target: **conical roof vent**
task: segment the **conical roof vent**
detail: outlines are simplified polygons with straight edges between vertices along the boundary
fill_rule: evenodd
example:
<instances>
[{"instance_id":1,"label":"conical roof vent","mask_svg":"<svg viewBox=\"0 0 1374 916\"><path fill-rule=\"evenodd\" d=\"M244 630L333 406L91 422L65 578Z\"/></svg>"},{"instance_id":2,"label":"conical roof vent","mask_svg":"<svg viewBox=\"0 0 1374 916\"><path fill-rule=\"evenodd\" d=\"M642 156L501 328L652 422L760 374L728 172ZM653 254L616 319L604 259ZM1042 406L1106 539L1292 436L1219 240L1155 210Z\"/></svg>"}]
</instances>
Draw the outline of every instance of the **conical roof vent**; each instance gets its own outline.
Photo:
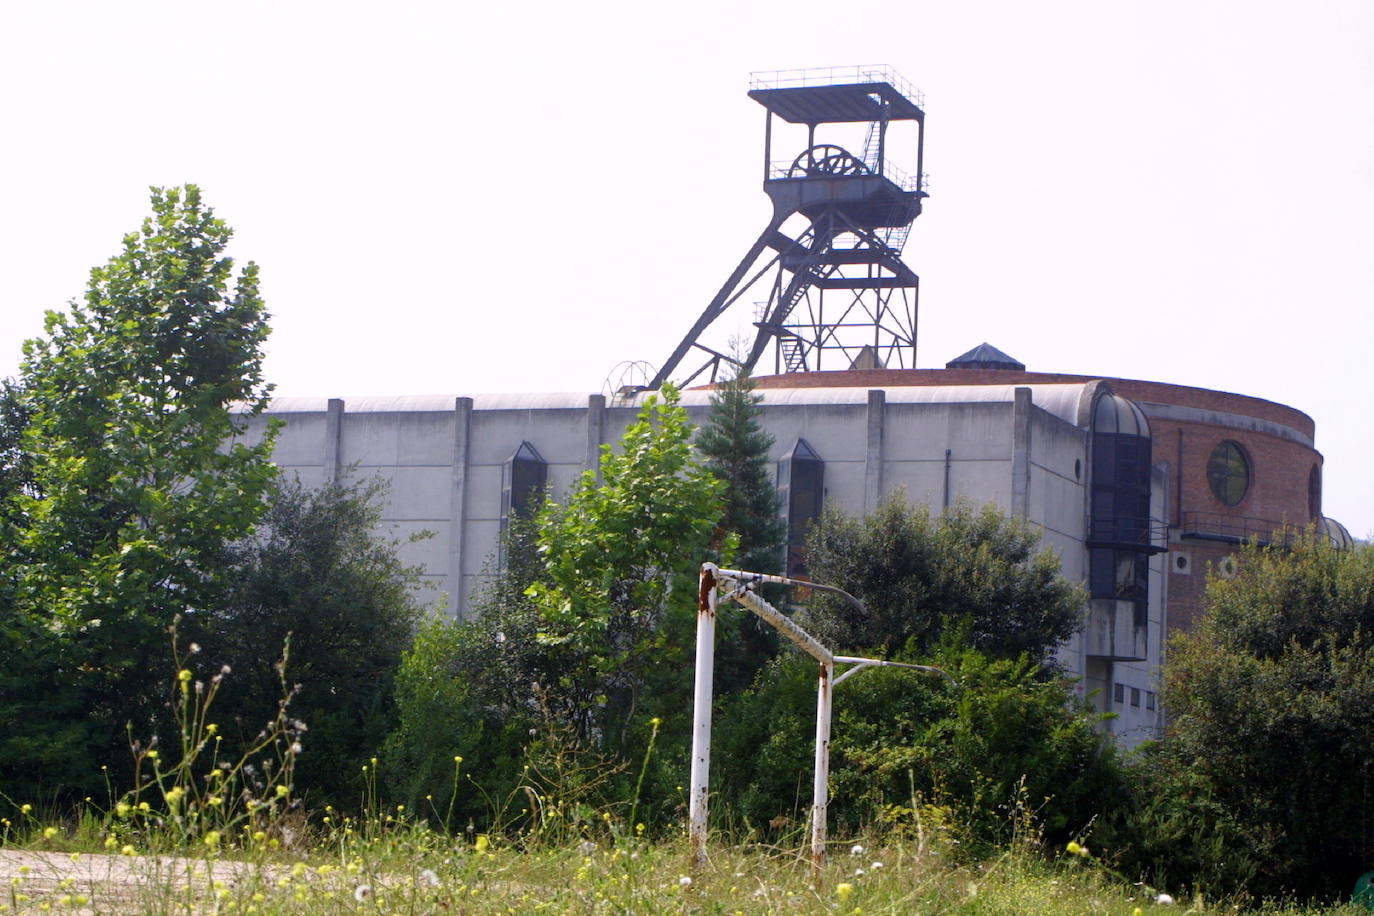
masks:
<instances>
[{"instance_id":1,"label":"conical roof vent","mask_svg":"<svg viewBox=\"0 0 1374 916\"><path fill-rule=\"evenodd\" d=\"M872 345L865 345L853 360L850 367L851 370L866 370L881 369L885 367L876 350Z\"/></svg>"},{"instance_id":2,"label":"conical roof vent","mask_svg":"<svg viewBox=\"0 0 1374 916\"><path fill-rule=\"evenodd\" d=\"M987 369L1025 371L1025 365L1019 362L990 344L985 342L946 364L946 369Z\"/></svg>"}]
</instances>

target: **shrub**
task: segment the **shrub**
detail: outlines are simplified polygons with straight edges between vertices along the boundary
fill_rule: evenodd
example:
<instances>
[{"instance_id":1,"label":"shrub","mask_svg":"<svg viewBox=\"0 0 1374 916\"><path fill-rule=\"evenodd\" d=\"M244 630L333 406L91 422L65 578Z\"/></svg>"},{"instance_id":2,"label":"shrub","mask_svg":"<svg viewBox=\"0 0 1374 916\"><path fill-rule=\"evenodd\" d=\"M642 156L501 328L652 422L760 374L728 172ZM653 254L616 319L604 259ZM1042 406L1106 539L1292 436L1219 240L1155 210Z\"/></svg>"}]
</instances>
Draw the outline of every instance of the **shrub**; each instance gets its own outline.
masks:
<instances>
[{"instance_id":1,"label":"shrub","mask_svg":"<svg viewBox=\"0 0 1374 916\"><path fill-rule=\"evenodd\" d=\"M875 822L900 823L925 804L950 810L970 853L979 853L1010 839L1019 804L1028 804L1047 839L1061 843L1087 828L1104 800L1121 794L1122 778L1113 748L1094 727L1095 719L1073 697L1066 684L1043 677L1038 665L1028 660L993 659L973 649L945 649L928 662L946 668L952 679L893 669L876 669L859 674L835 687L832 739L831 813L837 823L853 829ZM723 716L717 754L732 763L720 773L720 793L751 824L804 818L809 803L817 670L813 661L790 652L768 668L755 687Z\"/></svg>"},{"instance_id":2,"label":"shrub","mask_svg":"<svg viewBox=\"0 0 1374 916\"><path fill-rule=\"evenodd\" d=\"M1257 895L1329 896L1346 892L1374 853L1374 549L1366 544L1344 552L1307 537L1289 549L1249 547L1241 554L1237 578L1208 583L1208 612L1197 631L1172 640L1162 696L1172 719L1169 732L1143 761L1134 866L1163 870L1174 882L1195 881L1214 893L1246 892Z\"/></svg>"}]
</instances>

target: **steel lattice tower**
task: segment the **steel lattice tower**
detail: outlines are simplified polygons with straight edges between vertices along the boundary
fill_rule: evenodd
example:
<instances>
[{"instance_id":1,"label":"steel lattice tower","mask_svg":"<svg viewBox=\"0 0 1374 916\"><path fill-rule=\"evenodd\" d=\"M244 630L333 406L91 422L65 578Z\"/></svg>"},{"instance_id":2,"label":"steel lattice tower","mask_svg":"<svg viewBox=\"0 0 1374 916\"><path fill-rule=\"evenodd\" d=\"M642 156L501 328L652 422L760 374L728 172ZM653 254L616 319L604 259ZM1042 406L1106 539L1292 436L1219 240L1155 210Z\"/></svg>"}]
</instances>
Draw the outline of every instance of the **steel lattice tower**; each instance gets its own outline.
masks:
<instances>
[{"instance_id":1,"label":"steel lattice tower","mask_svg":"<svg viewBox=\"0 0 1374 916\"><path fill-rule=\"evenodd\" d=\"M708 328L741 299L756 306L755 336L743 363L752 372L772 343L776 373L813 371L825 368L914 368L919 278L900 258L911 225L922 209L924 118L921 96L886 66L754 73L748 95L766 108L764 189L773 203L773 218L647 387L658 388L693 351L706 356L702 363L690 362L684 384L708 372L713 381L722 362L733 359L699 341ZM909 177L888 160L890 125L905 121L915 125L915 177ZM806 148L788 160L773 161L774 119L806 127ZM862 148L856 152L816 135L846 128L855 147L863 125ZM800 230L788 235L789 222Z\"/></svg>"}]
</instances>

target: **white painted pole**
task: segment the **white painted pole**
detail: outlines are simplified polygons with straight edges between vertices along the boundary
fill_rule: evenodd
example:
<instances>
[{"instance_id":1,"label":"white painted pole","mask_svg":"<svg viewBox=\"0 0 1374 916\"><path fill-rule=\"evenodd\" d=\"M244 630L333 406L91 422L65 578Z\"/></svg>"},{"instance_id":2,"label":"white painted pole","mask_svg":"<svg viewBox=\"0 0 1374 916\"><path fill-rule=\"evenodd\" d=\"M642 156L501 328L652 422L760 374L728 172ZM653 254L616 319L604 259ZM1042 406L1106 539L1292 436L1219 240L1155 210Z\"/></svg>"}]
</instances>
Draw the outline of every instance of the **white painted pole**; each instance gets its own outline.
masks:
<instances>
[{"instance_id":1,"label":"white painted pole","mask_svg":"<svg viewBox=\"0 0 1374 916\"><path fill-rule=\"evenodd\" d=\"M857 599L838 588L776 576L718 568L714 563L704 563L701 567L699 595L689 810L689 835L695 867L706 865L714 637L719 588L726 588L726 599L739 601L819 662L820 668L817 703L816 737L813 782L812 835L813 882L819 886L826 856L829 761L833 688L838 682L868 667L892 666L948 675L939 668L848 656L835 656L830 650L748 587L763 582L800 585L836 593L862 608ZM854 665L836 678L833 670L836 662Z\"/></svg>"},{"instance_id":2,"label":"white painted pole","mask_svg":"<svg viewBox=\"0 0 1374 916\"><path fill-rule=\"evenodd\" d=\"M716 567L708 563L701 567L697 624L692 747L690 772L689 833L694 865L701 868L706 862L713 676L714 634L717 609Z\"/></svg>"},{"instance_id":3,"label":"white painted pole","mask_svg":"<svg viewBox=\"0 0 1374 916\"><path fill-rule=\"evenodd\" d=\"M818 688L813 787L812 831L812 851L811 858L814 884L819 887L826 856L829 758L831 725L833 679L834 670L832 664L822 660L820 667Z\"/></svg>"}]
</instances>

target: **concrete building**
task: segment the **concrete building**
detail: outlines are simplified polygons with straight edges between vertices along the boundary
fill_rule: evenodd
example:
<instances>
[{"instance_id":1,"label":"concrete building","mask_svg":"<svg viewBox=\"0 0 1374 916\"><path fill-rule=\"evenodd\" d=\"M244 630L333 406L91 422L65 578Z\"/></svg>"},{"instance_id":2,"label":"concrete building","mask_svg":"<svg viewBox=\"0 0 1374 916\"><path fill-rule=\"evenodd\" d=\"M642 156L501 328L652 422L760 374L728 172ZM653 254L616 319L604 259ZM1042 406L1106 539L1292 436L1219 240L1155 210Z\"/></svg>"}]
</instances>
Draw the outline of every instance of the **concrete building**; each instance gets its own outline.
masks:
<instances>
[{"instance_id":1,"label":"concrete building","mask_svg":"<svg viewBox=\"0 0 1374 916\"><path fill-rule=\"evenodd\" d=\"M1058 553L1065 575L1090 587L1084 631L1060 649L1060 657L1103 710L1119 714L1111 726L1127 746L1155 734L1162 714L1156 699L1157 673L1168 631L1196 619L1207 569L1228 573L1236 545L1247 538L1269 539L1316 522L1338 538L1343 530L1320 517L1321 455L1314 449L1312 420L1297 410L1257 398L1162 383L1032 372L986 344L940 369L863 369L760 377L765 427L773 437L781 506L790 523L789 568L805 564L800 542L807 521L829 500L853 512L868 512L895 489L937 510L959 499L993 504L1041 530L1044 545ZM493 562L503 527L529 494L545 487L559 498L583 470L594 468L601 444L617 442L645 395L619 400L596 394L503 395L274 400L267 415L253 420L249 436L260 435L269 417L284 421L274 457L308 485L347 475L382 477L391 487L384 518L400 539L426 531L432 536L402 546L404 559L423 568L428 598L461 615ZM682 399L694 422L706 422L710 392L690 389Z\"/></svg>"}]
</instances>

